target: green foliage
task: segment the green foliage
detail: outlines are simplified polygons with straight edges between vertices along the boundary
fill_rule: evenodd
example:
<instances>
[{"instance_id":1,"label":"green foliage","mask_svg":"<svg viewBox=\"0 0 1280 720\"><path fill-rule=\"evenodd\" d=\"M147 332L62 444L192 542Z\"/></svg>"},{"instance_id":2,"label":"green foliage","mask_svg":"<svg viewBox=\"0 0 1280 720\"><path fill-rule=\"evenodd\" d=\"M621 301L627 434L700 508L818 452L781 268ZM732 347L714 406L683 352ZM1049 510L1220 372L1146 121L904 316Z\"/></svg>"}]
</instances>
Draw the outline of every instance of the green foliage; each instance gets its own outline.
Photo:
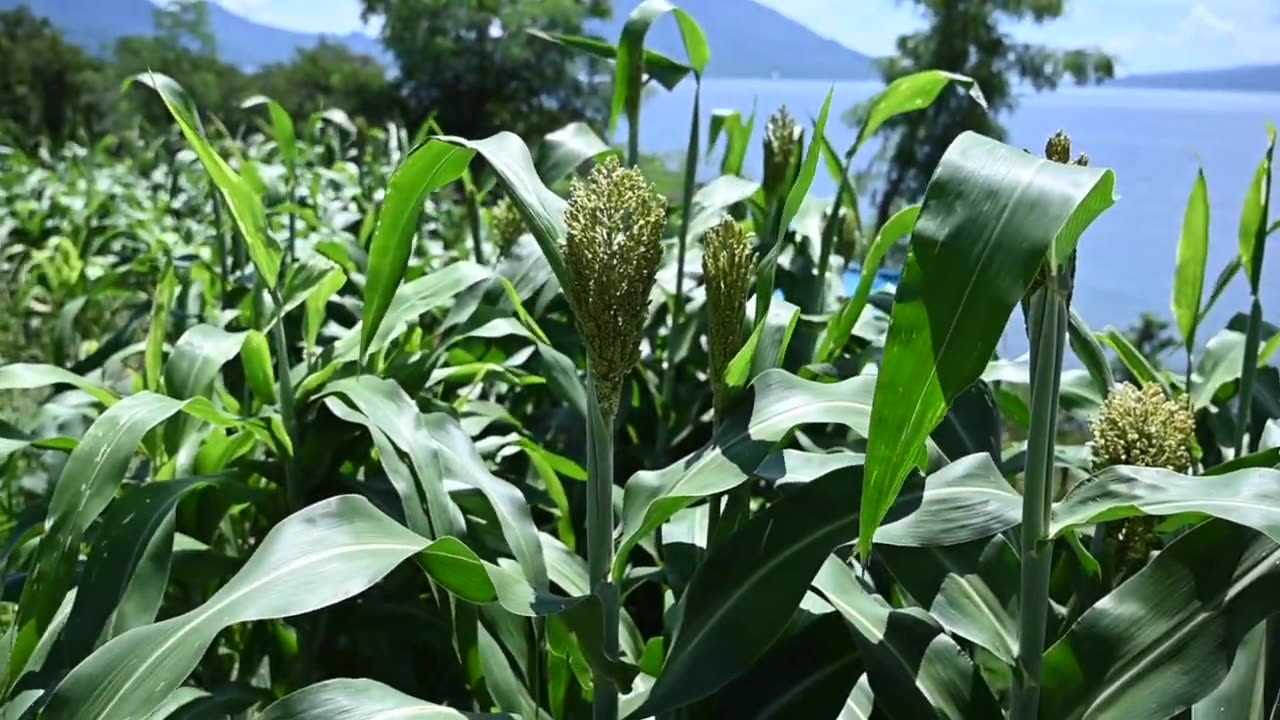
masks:
<instances>
[{"instance_id":1,"label":"green foliage","mask_svg":"<svg viewBox=\"0 0 1280 720\"><path fill-rule=\"evenodd\" d=\"M1225 329L1197 327L1193 371L1177 379L1114 328L1095 335L1069 307L1073 255L1090 251L1085 229L1124 183L1109 171L1056 164L970 133L950 145L921 204L872 229L868 273L901 237L913 238L896 294L832 292L809 314L813 286L838 286L846 260L835 251L836 224L858 218L849 167L858 148L832 149L820 116L775 188L742 179L742 116L717 113L729 175L679 189L672 219L639 168L624 168L588 125L574 121L531 143L508 131L477 140L361 124L331 109L306 120L270 96L236 109L263 131L230 136L174 80L155 71L137 79L157 90L177 133L122 132L97 145L10 152L0 170L1 273L13 338L0 368L0 523L7 594L0 601L0 715L103 720L219 716L276 718L495 717L839 717L1050 718L1170 716L1223 709L1260 718L1274 706L1277 669L1264 652L1279 551L1280 372L1271 363L1278 336L1257 303ZM886 89L866 127L894 123L962 77L930 72ZM1190 272L1176 303L1197 324L1243 266L1256 275L1262 248L1255 242L1204 298ZM1020 305L1033 350L1030 362L995 357L996 341ZM830 203L808 196L823 156L843 187ZM1146 389L1112 389L1112 354ZM1249 204L1247 227L1270 227L1264 208ZM1068 338L1085 369L1062 369ZM700 155L700 121L694 121L689 154ZM468 4L457 12L497 13L496 5Z\"/></svg>"},{"instance_id":2,"label":"green foliage","mask_svg":"<svg viewBox=\"0 0 1280 720\"><path fill-rule=\"evenodd\" d=\"M0 77L0 139L27 145L36 137L47 137L57 141L68 139L77 128L95 126L101 100L96 96L98 64L80 49L66 41L48 21L35 15L23 5L14 10L0 12L0 65L4 70Z\"/></svg>"}]
</instances>

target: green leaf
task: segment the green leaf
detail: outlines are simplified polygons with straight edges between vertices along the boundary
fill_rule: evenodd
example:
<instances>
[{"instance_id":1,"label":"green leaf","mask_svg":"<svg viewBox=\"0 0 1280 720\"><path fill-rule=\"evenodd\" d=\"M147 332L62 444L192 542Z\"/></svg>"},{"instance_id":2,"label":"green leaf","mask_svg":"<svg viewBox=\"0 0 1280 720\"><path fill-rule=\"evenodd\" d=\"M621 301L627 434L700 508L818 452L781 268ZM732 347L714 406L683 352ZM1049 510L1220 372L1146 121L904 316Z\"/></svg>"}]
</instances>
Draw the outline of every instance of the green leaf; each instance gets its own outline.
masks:
<instances>
[{"instance_id":1,"label":"green leaf","mask_svg":"<svg viewBox=\"0 0 1280 720\"><path fill-rule=\"evenodd\" d=\"M932 105L943 89L952 82L968 87L968 94L984 109L988 106L981 90L971 77L939 70L929 70L911 74L897 79L872 100L865 120L859 130L851 155L856 154L866 140L874 136L884 123L899 115L924 109Z\"/></svg>"},{"instance_id":2,"label":"green leaf","mask_svg":"<svg viewBox=\"0 0 1280 720\"><path fill-rule=\"evenodd\" d=\"M689 238L691 242L700 238L711 228L720 222L726 215L727 210L737 204L747 201L759 191L760 183L732 175L721 175L698 189L691 200L692 214L689 227Z\"/></svg>"},{"instance_id":3,"label":"green leaf","mask_svg":"<svg viewBox=\"0 0 1280 720\"><path fill-rule=\"evenodd\" d=\"M1188 353L1194 349L1205 276L1208 251L1210 210L1207 186L1203 169L1199 169L1187 204L1178 249L1171 307Z\"/></svg>"},{"instance_id":4,"label":"green leaf","mask_svg":"<svg viewBox=\"0 0 1280 720\"><path fill-rule=\"evenodd\" d=\"M125 80L125 88L135 82L151 87L161 98L230 210L233 219L247 246L249 255L258 273L268 288L275 288L279 279L282 251L268 231L265 212L261 199L251 186L218 155L206 138L194 104L181 86L170 77L157 73L147 72L137 74Z\"/></svg>"},{"instance_id":5,"label":"green leaf","mask_svg":"<svg viewBox=\"0 0 1280 720\"><path fill-rule=\"evenodd\" d=\"M120 605L153 539L159 537L172 546L172 519L174 509L182 498L191 491L217 484L218 478L194 478L180 481L153 482L131 489L110 505L103 517L103 528L109 528L90 549L78 587L77 598L60 639L61 658L69 664L77 664L92 651L112 615L123 610ZM165 554L163 575L157 578L162 593L168 577L168 558ZM147 623L153 622L156 607L152 607ZM167 524L168 533L161 532Z\"/></svg>"},{"instance_id":6,"label":"green leaf","mask_svg":"<svg viewBox=\"0 0 1280 720\"><path fill-rule=\"evenodd\" d=\"M369 252L368 271L365 288L361 338L361 360L367 354L404 275L412 250L413 239L417 232L425 198L435 190L459 179L469 166L475 152L444 141L433 139L412 151L391 176Z\"/></svg>"},{"instance_id":7,"label":"green leaf","mask_svg":"<svg viewBox=\"0 0 1280 720\"><path fill-rule=\"evenodd\" d=\"M565 232L564 214L567 207L566 201L547 188L538 175L528 148L519 136L503 131L483 140L473 141L457 137L441 137L437 140L469 148L481 154L501 180L509 196L520 212L527 226L537 242L561 287L567 290L569 285L560 248Z\"/></svg>"},{"instance_id":8,"label":"green leaf","mask_svg":"<svg viewBox=\"0 0 1280 720\"><path fill-rule=\"evenodd\" d=\"M1271 188L1271 168L1277 135L1275 126L1268 123L1268 148L1247 191L1244 207L1241 213L1239 236L1240 260L1255 296L1259 294L1261 283L1261 276L1267 229Z\"/></svg>"},{"instance_id":9,"label":"green leaf","mask_svg":"<svg viewBox=\"0 0 1280 720\"><path fill-rule=\"evenodd\" d=\"M1253 468L1209 476L1192 476L1156 468L1116 466L1104 470L1089 482L1078 487L1052 508L1050 532L1055 536L1072 527L1144 515L1170 516L1185 513L1194 513L1212 516L1255 529L1280 541L1280 470Z\"/></svg>"},{"instance_id":10,"label":"green leaf","mask_svg":"<svg viewBox=\"0 0 1280 720\"><path fill-rule=\"evenodd\" d=\"M1100 343L1083 319L1074 309L1069 308L1068 336L1071 347L1076 356L1085 367L1100 397L1105 398L1115 382L1111 368Z\"/></svg>"},{"instance_id":11,"label":"green leaf","mask_svg":"<svg viewBox=\"0 0 1280 720\"><path fill-rule=\"evenodd\" d=\"M187 678L218 633L229 625L256 620L295 616L322 608L359 594L427 545L427 541L393 522L362 497L347 495L324 500L293 515L274 527L241 570L203 605L176 617L127 632L106 643L70 672L54 690L43 716L52 720L102 720L133 717L157 705Z\"/></svg>"},{"instance_id":12,"label":"green leaf","mask_svg":"<svg viewBox=\"0 0 1280 720\"><path fill-rule=\"evenodd\" d=\"M913 205L902 209L889 218L877 233L868 250L860 270L859 281L854 293L829 321L818 356L820 362L830 362L835 359L847 343L858 320L869 299L875 279L886 254L897 242L911 233L920 214L921 205Z\"/></svg>"},{"instance_id":13,"label":"green leaf","mask_svg":"<svg viewBox=\"0 0 1280 720\"><path fill-rule=\"evenodd\" d=\"M861 435L866 430L870 409L869 396L874 380L868 377L857 377L839 383L827 384L803 380L780 370L772 370L759 375L751 386L751 397L743 400L724 422L708 446L664 469L638 472L625 485L621 526L621 541L613 570L615 578L620 580L630 551L642 539L679 511L706 497L737 487L755 472L777 443L795 427L806 423L841 424Z\"/></svg>"},{"instance_id":14,"label":"green leaf","mask_svg":"<svg viewBox=\"0 0 1280 720\"><path fill-rule=\"evenodd\" d=\"M538 149L536 166L543 181L549 185L553 185L570 175L585 162L616 151L596 135L587 123L574 122L546 135Z\"/></svg>"},{"instance_id":15,"label":"green leaf","mask_svg":"<svg viewBox=\"0 0 1280 720\"><path fill-rule=\"evenodd\" d=\"M245 336L240 355L246 381L254 395L264 404L270 404L276 402L276 380L274 375L273 362L269 345L265 336L257 330L250 330Z\"/></svg>"},{"instance_id":16,"label":"green leaf","mask_svg":"<svg viewBox=\"0 0 1280 720\"><path fill-rule=\"evenodd\" d=\"M667 90L673 90L694 70L687 65L660 53L650 50L644 50L644 70L650 77ZM546 32L536 29L530 29L526 31L535 37L603 59L612 61L616 59L617 49L610 43L598 38Z\"/></svg>"},{"instance_id":17,"label":"green leaf","mask_svg":"<svg viewBox=\"0 0 1280 720\"><path fill-rule=\"evenodd\" d=\"M1113 203L1114 174L1109 171L1053 163L972 133L960 136L946 152L928 189L913 234L911 252L895 299L888 339L877 381L868 450L867 488L862 498L860 551L867 555L874 532L895 499L910 468L922 459L925 439L945 415L952 400L981 376L1011 315L1047 258L1069 253L1092 220Z\"/></svg>"},{"instance_id":18,"label":"green leaf","mask_svg":"<svg viewBox=\"0 0 1280 720\"><path fill-rule=\"evenodd\" d=\"M1169 717L1202 699L1223 682L1240 643L1257 623L1273 611L1280 560L1280 549L1273 540L1246 527L1210 520L1178 538L1135 575L1090 608L1045 654L1041 717L1050 720L1114 717Z\"/></svg>"},{"instance_id":19,"label":"green leaf","mask_svg":"<svg viewBox=\"0 0 1280 720\"><path fill-rule=\"evenodd\" d=\"M1207 342L1193 378L1190 393L1193 409L1199 410L1212 404L1214 396L1222 386L1240 379L1245 353L1245 337L1243 333L1228 329L1224 329Z\"/></svg>"},{"instance_id":20,"label":"green leaf","mask_svg":"<svg viewBox=\"0 0 1280 720\"><path fill-rule=\"evenodd\" d=\"M1123 334L1113 327L1109 327L1097 336L1101 342L1112 348L1132 377L1138 381L1140 385L1155 384L1167 386L1154 366Z\"/></svg>"},{"instance_id":21,"label":"green leaf","mask_svg":"<svg viewBox=\"0 0 1280 720\"><path fill-rule=\"evenodd\" d=\"M848 564L828 555L812 584L848 621L858 639L871 688L879 705L895 717L912 718L934 717L961 720L1001 717L1002 713L977 669L956 643L948 637L930 616L917 608L895 609L871 591Z\"/></svg>"},{"instance_id":22,"label":"green leaf","mask_svg":"<svg viewBox=\"0 0 1280 720\"><path fill-rule=\"evenodd\" d=\"M297 160L297 144L295 126L292 118L286 110L276 101L264 95L256 95L242 101L241 108L253 108L266 105L271 122L273 137L277 144L286 167L291 175L296 172Z\"/></svg>"},{"instance_id":23,"label":"green leaf","mask_svg":"<svg viewBox=\"0 0 1280 720\"><path fill-rule=\"evenodd\" d=\"M1192 706L1192 720L1267 720L1268 709L1265 703L1266 657L1265 653L1266 623L1261 623L1248 633L1238 647L1227 676L1215 690Z\"/></svg>"},{"instance_id":24,"label":"green leaf","mask_svg":"<svg viewBox=\"0 0 1280 720\"><path fill-rule=\"evenodd\" d=\"M164 367L165 386L168 396L183 400L199 396L209 396L220 369L240 352L246 337L246 332L232 333L207 324L199 324L190 328L180 337Z\"/></svg>"},{"instance_id":25,"label":"green leaf","mask_svg":"<svg viewBox=\"0 0 1280 720\"><path fill-rule=\"evenodd\" d=\"M502 715L464 713L442 706L416 699L378 682L361 679L334 679L319 683L294 692L273 703L258 716L258 720L390 720L394 718L410 718L426 720L455 720L510 717Z\"/></svg>"},{"instance_id":26,"label":"green leaf","mask_svg":"<svg viewBox=\"0 0 1280 720\"><path fill-rule=\"evenodd\" d=\"M796 327L800 319L800 308L784 300L779 300L772 304L765 322L757 326L742 347L730 362L725 373L725 384L731 388L742 388L753 378L768 370L781 367Z\"/></svg>"},{"instance_id":27,"label":"green leaf","mask_svg":"<svg viewBox=\"0 0 1280 720\"><path fill-rule=\"evenodd\" d=\"M1237 256L1232 258L1220 272L1210 293L1208 300L1204 305L1197 320L1197 325L1203 322L1211 310L1216 304L1235 277L1241 270L1240 258Z\"/></svg>"},{"instance_id":28,"label":"green leaf","mask_svg":"<svg viewBox=\"0 0 1280 720\"><path fill-rule=\"evenodd\" d=\"M947 631L983 647L1008 664L1014 665L1018 645L1017 596L1019 590L1020 562L1015 550L1003 536L995 536L984 550L977 567L967 573L951 573L944 579L929 609L930 613Z\"/></svg>"},{"instance_id":29,"label":"green leaf","mask_svg":"<svg viewBox=\"0 0 1280 720\"><path fill-rule=\"evenodd\" d=\"M161 389L161 370L163 362L164 345L167 338L169 317L172 309L177 283L173 263L167 259L155 292L155 297L153 301L144 357L144 388L158 393Z\"/></svg>"},{"instance_id":30,"label":"green leaf","mask_svg":"<svg viewBox=\"0 0 1280 720\"><path fill-rule=\"evenodd\" d=\"M55 366L43 364L15 363L0 366L0 390L27 390L60 385L70 385L87 393L105 406L110 407L120 399L115 393L100 383Z\"/></svg>"},{"instance_id":31,"label":"green leaf","mask_svg":"<svg viewBox=\"0 0 1280 720\"><path fill-rule=\"evenodd\" d=\"M958 459L923 479L916 478L908 483L897 505L911 511L899 513L877 529L875 543L908 547L948 546L998 534L1018 524L1021 519L1021 497L1004 478L990 455L982 453Z\"/></svg>"},{"instance_id":32,"label":"green leaf","mask_svg":"<svg viewBox=\"0 0 1280 720\"><path fill-rule=\"evenodd\" d=\"M710 57L710 52L704 32L688 13L666 0L645 0L630 13L623 27L616 50L614 88L610 111L609 129L614 131L619 116L625 111L631 123L637 122L641 100L643 76L645 68L644 40L653 22L663 15L671 12L676 19L691 68L696 75L701 76Z\"/></svg>"}]
</instances>

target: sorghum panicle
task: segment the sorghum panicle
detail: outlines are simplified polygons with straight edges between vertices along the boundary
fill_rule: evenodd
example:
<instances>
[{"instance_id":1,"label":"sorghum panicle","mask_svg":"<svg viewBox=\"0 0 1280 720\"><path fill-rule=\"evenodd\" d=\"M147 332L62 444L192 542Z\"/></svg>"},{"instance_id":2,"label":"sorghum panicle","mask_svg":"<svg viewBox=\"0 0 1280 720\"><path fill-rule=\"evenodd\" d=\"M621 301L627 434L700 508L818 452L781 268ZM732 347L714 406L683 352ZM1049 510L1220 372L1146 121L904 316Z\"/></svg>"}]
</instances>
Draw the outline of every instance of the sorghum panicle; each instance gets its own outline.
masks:
<instances>
[{"instance_id":1,"label":"sorghum panicle","mask_svg":"<svg viewBox=\"0 0 1280 720\"><path fill-rule=\"evenodd\" d=\"M509 250L526 230L525 222L519 210L509 197L504 197L493 208L491 212L491 226L493 230L495 242L504 254Z\"/></svg>"},{"instance_id":2,"label":"sorghum panicle","mask_svg":"<svg viewBox=\"0 0 1280 720\"><path fill-rule=\"evenodd\" d=\"M1168 399L1159 385L1149 384L1140 389L1131 384L1125 383L1113 387L1097 416L1090 424L1094 437L1091 443L1094 467L1100 469L1115 465L1132 465L1167 469L1185 473L1191 466L1194 435L1194 417L1185 400Z\"/></svg>"},{"instance_id":3,"label":"sorghum panicle","mask_svg":"<svg viewBox=\"0 0 1280 720\"><path fill-rule=\"evenodd\" d=\"M744 343L743 330L746 316L745 307L755 267L754 251L752 237L732 218L727 217L706 233L702 262L704 280L706 288L709 331L710 376L717 409L722 406L726 368Z\"/></svg>"},{"instance_id":4,"label":"sorghum panicle","mask_svg":"<svg viewBox=\"0 0 1280 720\"><path fill-rule=\"evenodd\" d=\"M650 295L662 255L662 234L665 222L666 199L657 194L638 169L624 168L615 156L595 166L586 181L574 180L565 219L567 232L563 252L570 285L570 297L579 327L587 346L591 373L605 417L610 420L617 411L622 385L628 372L639 360L639 342L648 316Z\"/></svg>"},{"instance_id":5,"label":"sorghum panicle","mask_svg":"<svg viewBox=\"0 0 1280 720\"><path fill-rule=\"evenodd\" d=\"M774 194L784 190L783 186L797 160L803 141L803 129L795 120L784 105L767 120L764 143L764 179L763 184L767 194Z\"/></svg>"}]
</instances>

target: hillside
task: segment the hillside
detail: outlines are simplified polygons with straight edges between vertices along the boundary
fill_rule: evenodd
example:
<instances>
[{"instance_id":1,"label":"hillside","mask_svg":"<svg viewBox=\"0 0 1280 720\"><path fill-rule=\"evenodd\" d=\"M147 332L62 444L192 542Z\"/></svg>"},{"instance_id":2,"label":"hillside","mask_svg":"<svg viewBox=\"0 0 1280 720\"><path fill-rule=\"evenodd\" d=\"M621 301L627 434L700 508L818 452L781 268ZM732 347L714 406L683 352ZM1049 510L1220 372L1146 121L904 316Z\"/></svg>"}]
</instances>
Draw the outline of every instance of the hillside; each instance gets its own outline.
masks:
<instances>
[{"instance_id":1,"label":"hillside","mask_svg":"<svg viewBox=\"0 0 1280 720\"><path fill-rule=\"evenodd\" d=\"M799 23L750 0L685 0L680 4L692 13L705 29L714 53L710 73L717 76L846 79L871 78L874 74L871 59L840 44L820 37ZM9 9L23 3L54 22L72 41L98 52L110 46L118 37L151 33L153 4L148 0L0 0L0 9ZM228 61L248 68L291 59L297 50L317 44L321 36L262 25L234 13L210 1L210 16L220 55ZM650 47L682 59L683 48L673 19L665 17L655 26L649 40ZM591 25L587 31L615 41L627 16L639 0L618 0L613 19ZM358 33L330 37L357 51L387 60L387 56L377 39Z\"/></svg>"},{"instance_id":2,"label":"hillside","mask_svg":"<svg viewBox=\"0 0 1280 720\"><path fill-rule=\"evenodd\" d=\"M834 41L821 37L805 26L772 9L748 0L681 0L680 5L696 18L708 37L713 52L708 74L719 76L764 78L773 77L816 79L865 79L877 77L871 58ZM676 22L667 15L655 25L648 39L648 47L680 59L684 59L684 52ZM639 4L639 0L620 0L615 3L614 18L590 29L612 41L616 40L631 9Z\"/></svg>"},{"instance_id":3,"label":"hillside","mask_svg":"<svg viewBox=\"0 0 1280 720\"><path fill-rule=\"evenodd\" d=\"M149 34L152 30L152 13L154 6L149 0L0 0L0 9L10 9L25 3L37 14L47 17L75 43L95 52L107 49L118 37ZM209 9L212 28L217 39L219 55L234 64L249 67L290 60L298 49L314 46L323 36L292 31L259 24L231 12L215 2L209 2ZM358 33L329 37L361 53L381 57L386 56L377 39Z\"/></svg>"},{"instance_id":4,"label":"hillside","mask_svg":"<svg viewBox=\"0 0 1280 720\"><path fill-rule=\"evenodd\" d=\"M1211 70L1174 72L1128 76L1112 81L1112 85L1123 87L1249 91L1263 91L1280 92L1280 65L1252 65Z\"/></svg>"}]
</instances>

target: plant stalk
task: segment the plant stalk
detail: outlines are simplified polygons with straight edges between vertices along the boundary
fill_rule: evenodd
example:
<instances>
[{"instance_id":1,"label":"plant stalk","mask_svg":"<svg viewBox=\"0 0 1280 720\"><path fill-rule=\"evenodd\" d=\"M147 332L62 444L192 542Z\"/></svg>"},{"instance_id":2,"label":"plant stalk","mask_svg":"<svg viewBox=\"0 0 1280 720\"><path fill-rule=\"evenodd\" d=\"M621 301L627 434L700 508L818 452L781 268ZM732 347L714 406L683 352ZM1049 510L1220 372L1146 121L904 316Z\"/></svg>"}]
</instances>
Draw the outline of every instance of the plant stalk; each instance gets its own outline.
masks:
<instances>
[{"instance_id":1,"label":"plant stalk","mask_svg":"<svg viewBox=\"0 0 1280 720\"><path fill-rule=\"evenodd\" d=\"M295 511L303 506L303 492L292 455L297 451L297 429L295 413L295 403L284 323L284 301L278 289L273 289L270 294L279 314L272 328L272 332L277 362L278 388L280 399L281 418L290 447L287 458L282 454L285 476L286 492L289 508Z\"/></svg>"},{"instance_id":2,"label":"plant stalk","mask_svg":"<svg viewBox=\"0 0 1280 720\"><path fill-rule=\"evenodd\" d=\"M586 519L588 572L590 585L602 607L604 652L607 659L616 660L619 653L619 634L620 602L617 586L612 583L610 574L614 556L612 491L613 487L613 417L604 417L596 383L589 378L587 439L588 447L587 515ZM593 720L617 720L619 691L610 676L593 669ZM604 403L615 408L615 403Z\"/></svg>"},{"instance_id":3,"label":"plant stalk","mask_svg":"<svg viewBox=\"0 0 1280 720\"><path fill-rule=\"evenodd\" d=\"M481 217L477 195L474 187L469 186L466 191L466 206L472 239L474 259L476 263L482 265L486 263L482 240Z\"/></svg>"},{"instance_id":4,"label":"plant stalk","mask_svg":"<svg viewBox=\"0 0 1280 720\"><path fill-rule=\"evenodd\" d=\"M1048 535L1051 495L1050 488L1054 458L1060 375L1064 352L1067 318L1065 295L1057 285L1058 277L1051 276L1045 286L1036 291L1030 301L1029 332L1032 350L1031 364L1032 404L1024 489L1021 541L1021 587L1019 607L1020 631L1020 647L1017 661L1012 719L1017 720L1035 720L1038 715L1041 675L1049 600L1049 584L1053 545Z\"/></svg>"},{"instance_id":5,"label":"plant stalk","mask_svg":"<svg viewBox=\"0 0 1280 720\"><path fill-rule=\"evenodd\" d=\"M1238 400L1237 421L1235 444L1235 456L1240 457L1248 451L1245 440L1250 425L1252 399L1257 367L1262 321L1262 309L1260 299L1255 293L1253 297L1246 337Z\"/></svg>"},{"instance_id":6,"label":"plant stalk","mask_svg":"<svg viewBox=\"0 0 1280 720\"><path fill-rule=\"evenodd\" d=\"M684 276L689 230L691 221L692 201L695 189L700 142L700 82L695 93L685 168L682 198L682 213L677 252L677 271L666 362L662 386L663 416L657 427L658 462L664 466L669 460L671 413L677 364L674 352L678 329L684 313Z\"/></svg>"}]
</instances>

